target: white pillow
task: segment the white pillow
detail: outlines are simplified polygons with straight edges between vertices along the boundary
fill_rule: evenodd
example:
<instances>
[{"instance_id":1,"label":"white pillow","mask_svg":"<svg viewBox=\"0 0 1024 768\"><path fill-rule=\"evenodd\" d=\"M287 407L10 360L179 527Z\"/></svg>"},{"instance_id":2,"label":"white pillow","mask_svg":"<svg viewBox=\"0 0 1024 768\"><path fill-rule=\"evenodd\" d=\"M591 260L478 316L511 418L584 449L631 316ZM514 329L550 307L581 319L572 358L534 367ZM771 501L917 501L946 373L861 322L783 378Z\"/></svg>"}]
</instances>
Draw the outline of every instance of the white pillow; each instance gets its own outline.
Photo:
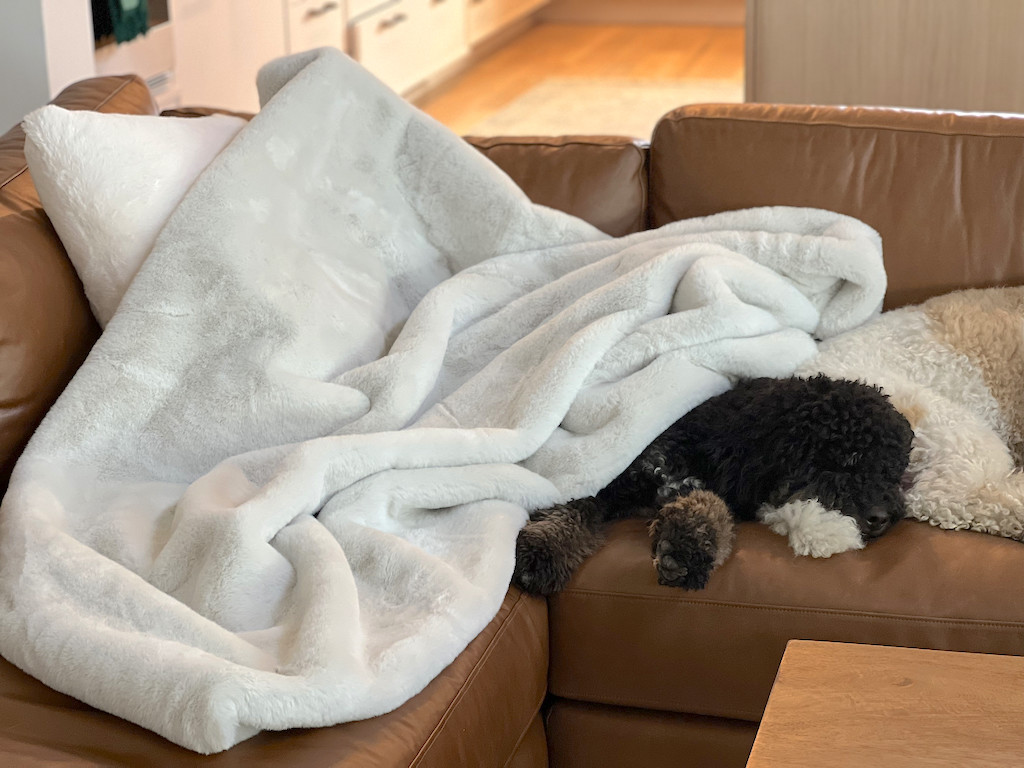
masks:
<instances>
[{"instance_id":1,"label":"white pillow","mask_svg":"<svg viewBox=\"0 0 1024 768\"><path fill-rule=\"evenodd\" d=\"M128 286L149 253L163 225L199 174L246 123L242 118L220 115L197 118L178 118L97 113L92 111L71 111L52 105L34 111L22 121L26 135L25 156L41 201L80 278L96 319L105 328Z\"/></svg>"}]
</instances>

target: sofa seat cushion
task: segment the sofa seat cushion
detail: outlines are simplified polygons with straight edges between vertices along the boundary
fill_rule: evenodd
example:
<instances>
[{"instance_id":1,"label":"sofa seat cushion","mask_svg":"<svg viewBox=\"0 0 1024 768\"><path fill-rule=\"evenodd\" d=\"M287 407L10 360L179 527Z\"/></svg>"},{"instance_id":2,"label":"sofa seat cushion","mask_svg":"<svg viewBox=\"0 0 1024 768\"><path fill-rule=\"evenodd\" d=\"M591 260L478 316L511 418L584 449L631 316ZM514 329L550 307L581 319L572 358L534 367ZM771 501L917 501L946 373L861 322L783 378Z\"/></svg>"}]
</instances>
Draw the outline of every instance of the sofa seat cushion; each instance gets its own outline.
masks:
<instances>
[{"instance_id":1,"label":"sofa seat cushion","mask_svg":"<svg viewBox=\"0 0 1024 768\"><path fill-rule=\"evenodd\" d=\"M372 768L527 765L544 766L547 760L537 744L544 744L537 714L545 692L548 644L546 602L511 589L495 618L453 663L416 696L391 713L372 719L325 728L262 733L224 752L201 758L149 731L58 693L0 658L0 751L5 765L120 766L242 766L249 768L286 765L295 768Z\"/></svg>"},{"instance_id":2,"label":"sofa seat cushion","mask_svg":"<svg viewBox=\"0 0 1024 768\"><path fill-rule=\"evenodd\" d=\"M864 549L821 559L794 556L785 539L757 523L740 524L734 552L703 591L692 592L657 585L644 521L633 519L616 523L605 546L581 567L567 589L550 601L551 647L550 691L557 696L581 701L757 721L761 716L788 639L826 640L1002 654L1024 655L1024 544L981 533L944 531L916 521L905 521Z\"/></svg>"}]
</instances>

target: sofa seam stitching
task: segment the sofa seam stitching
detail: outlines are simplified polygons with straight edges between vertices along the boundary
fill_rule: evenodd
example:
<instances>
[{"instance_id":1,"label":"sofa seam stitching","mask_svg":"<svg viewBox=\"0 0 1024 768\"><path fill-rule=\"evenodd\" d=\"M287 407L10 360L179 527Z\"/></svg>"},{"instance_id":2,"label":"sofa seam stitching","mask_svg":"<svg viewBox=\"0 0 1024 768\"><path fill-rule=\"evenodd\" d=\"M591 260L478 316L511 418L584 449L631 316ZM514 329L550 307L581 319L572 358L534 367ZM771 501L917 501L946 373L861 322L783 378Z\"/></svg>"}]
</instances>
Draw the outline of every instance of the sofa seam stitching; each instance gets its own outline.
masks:
<instances>
[{"instance_id":1,"label":"sofa seam stitching","mask_svg":"<svg viewBox=\"0 0 1024 768\"><path fill-rule=\"evenodd\" d=\"M554 695L566 701L583 703L611 707L621 706L639 709L651 710L673 714L738 720L755 723L760 722L761 716L756 716L750 711L740 709L722 708L714 713L709 709L702 712L681 711L656 698L617 697L616 701L594 698L586 698L568 687L569 695L559 693Z\"/></svg>"},{"instance_id":2,"label":"sofa seam stitching","mask_svg":"<svg viewBox=\"0 0 1024 768\"><path fill-rule=\"evenodd\" d=\"M133 80L132 76L123 75L117 77L122 80L121 84L98 103L91 107L85 111L95 111L107 104L115 96L130 84ZM0 183L0 190L2 190L29 169L26 161L20 169L15 172L11 176ZM17 124L20 126L22 121Z\"/></svg>"},{"instance_id":3,"label":"sofa seam stitching","mask_svg":"<svg viewBox=\"0 0 1024 768\"><path fill-rule=\"evenodd\" d=\"M418 765L430 750L436 742L437 735L441 732L457 706L461 701L469 687L479 674L482 667L492 654L497 642L507 631L515 615L519 612L525 597L524 593L520 593L519 597L506 618L465 681L461 685L440 719L417 753L410 764L412 766Z\"/></svg>"},{"instance_id":4,"label":"sofa seam stitching","mask_svg":"<svg viewBox=\"0 0 1024 768\"><path fill-rule=\"evenodd\" d=\"M691 600L653 595L641 595L601 591L587 591L575 589L562 591L563 595L585 598L606 598L636 600L652 600L690 606L704 606L736 609L844 616L861 619L888 619L912 623L942 624L948 626L984 626L1011 629L1018 629L1024 626L1024 622L977 619L955 619L947 617L930 617L891 613L837 609L770 605L704 600Z\"/></svg>"},{"instance_id":5,"label":"sofa seam stitching","mask_svg":"<svg viewBox=\"0 0 1024 768\"><path fill-rule=\"evenodd\" d=\"M951 131L952 132L922 130L918 128L906 128L868 124L862 124L828 121L806 122L783 119L761 119L754 117L739 117L727 115L714 116L710 115L684 115L676 116L666 115L658 122L677 123L689 120L724 121L765 125L779 125L802 126L811 128L820 127L833 127L854 130L869 130L886 131L926 136L1015 139L1024 140L1024 135L1002 134L991 134Z\"/></svg>"},{"instance_id":6,"label":"sofa seam stitching","mask_svg":"<svg viewBox=\"0 0 1024 768\"><path fill-rule=\"evenodd\" d=\"M487 145L474 144L472 139L479 139L486 140L490 137L467 136L463 139L478 149L486 151L500 147L515 147L538 146L558 149L570 146L580 146L610 149L623 149L627 144L638 149L637 142L642 140L627 137L609 136L605 137L595 136L594 138L607 138L620 140L624 143L617 144L581 139L575 139L561 143L555 143L549 140L513 141L505 140Z\"/></svg>"},{"instance_id":7,"label":"sofa seam stitching","mask_svg":"<svg viewBox=\"0 0 1024 768\"><path fill-rule=\"evenodd\" d=\"M533 724L534 720L540 715L540 708L547 694L547 686L545 685L544 689L536 702L534 714L529 720L516 741L510 753L502 768L508 768Z\"/></svg>"}]
</instances>

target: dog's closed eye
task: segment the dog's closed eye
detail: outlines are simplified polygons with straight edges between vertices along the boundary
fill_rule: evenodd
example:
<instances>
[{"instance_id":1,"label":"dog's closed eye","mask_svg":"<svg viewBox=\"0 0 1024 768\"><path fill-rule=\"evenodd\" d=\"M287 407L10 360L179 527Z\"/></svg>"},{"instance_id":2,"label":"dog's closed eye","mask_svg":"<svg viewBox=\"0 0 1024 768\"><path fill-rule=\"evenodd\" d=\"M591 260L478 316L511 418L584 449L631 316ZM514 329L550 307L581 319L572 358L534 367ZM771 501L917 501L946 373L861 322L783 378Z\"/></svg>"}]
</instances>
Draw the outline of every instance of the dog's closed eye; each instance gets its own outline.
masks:
<instances>
[{"instance_id":1,"label":"dog's closed eye","mask_svg":"<svg viewBox=\"0 0 1024 768\"><path fill-rule=\"evenodd\" d=\"M860 453L855 452L846 456L842 462L842 466L847 467L852 467L856 465L859 461L861 457Z\"/></svg>"}]
</instances>

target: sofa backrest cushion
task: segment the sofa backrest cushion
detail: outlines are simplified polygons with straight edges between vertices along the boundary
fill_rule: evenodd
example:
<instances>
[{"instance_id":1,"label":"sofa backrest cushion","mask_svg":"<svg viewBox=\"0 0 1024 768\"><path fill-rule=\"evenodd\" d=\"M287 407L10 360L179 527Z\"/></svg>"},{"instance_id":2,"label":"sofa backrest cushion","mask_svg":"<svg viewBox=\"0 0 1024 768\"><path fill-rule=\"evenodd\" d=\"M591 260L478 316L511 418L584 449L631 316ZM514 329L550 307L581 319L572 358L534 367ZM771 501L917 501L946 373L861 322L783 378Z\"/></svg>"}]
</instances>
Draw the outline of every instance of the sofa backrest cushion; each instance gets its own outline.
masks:
<instances>
[{"instance_id":1,"label":"sofa backrest cushion","mask_svg":"<svg viewBox=\"0 0 1024 768\"><path fill-rule=\"evenodd\" d=\"M5 488L12 467L32 432L86 356L99 333L78 278L44 213L23 157L24 135L18 126L0 137L0 492ZM156 108L144 83L133 75L92 79L68 86L52 102L68 109L86 109L134 114L156 114Z\"/></svg>"},{"instance_id":2,"label":"sofa backrest cushion","mask_svg":"<svg viewBox=\"0 0 1024 768\"><path fill-rule=\"evenodd\" d=\"M606 136L520 137L470 137L465 138L507 174L533 202L572 214L613 236L622 236L646 229L648 225L648 147L646 143L624 137ZM252 115L207 107L184 107L163 111L164 116L196 117L214 114L227 114L247 118Z\"/></svg>"},{"instance_id":3,"label":"sofa backrest cushion","mask_svg":"<svg viewBox=\"0 0 1024 768\"><path fill-rule=\"evenodd\" d=\"M1024 284L1024 117L954 114L937 115L917 111L871 108L776 106L748 104L685 107L668 114L656 127L651 144L651 209L653 227L678 219L755 206L776 205L809 206L830 209L862 219L881 233L889 281L886 308L909 304L958 288Z\"/></svg>"},{"instance_id":4,"label":"sofa backrest cushion","mask_svg":"<svg viewBox=\"0 0 1024 768\"><path fill-rule=\"evenodd\" d=\"M555 138L509 137L487 138L467 137L467 141L477 148L511 177L533 202L570 213L614 236L630 234L647 228L647 144L620 137L589 137L567 136Z\"/></svg>"}]
</instances>

